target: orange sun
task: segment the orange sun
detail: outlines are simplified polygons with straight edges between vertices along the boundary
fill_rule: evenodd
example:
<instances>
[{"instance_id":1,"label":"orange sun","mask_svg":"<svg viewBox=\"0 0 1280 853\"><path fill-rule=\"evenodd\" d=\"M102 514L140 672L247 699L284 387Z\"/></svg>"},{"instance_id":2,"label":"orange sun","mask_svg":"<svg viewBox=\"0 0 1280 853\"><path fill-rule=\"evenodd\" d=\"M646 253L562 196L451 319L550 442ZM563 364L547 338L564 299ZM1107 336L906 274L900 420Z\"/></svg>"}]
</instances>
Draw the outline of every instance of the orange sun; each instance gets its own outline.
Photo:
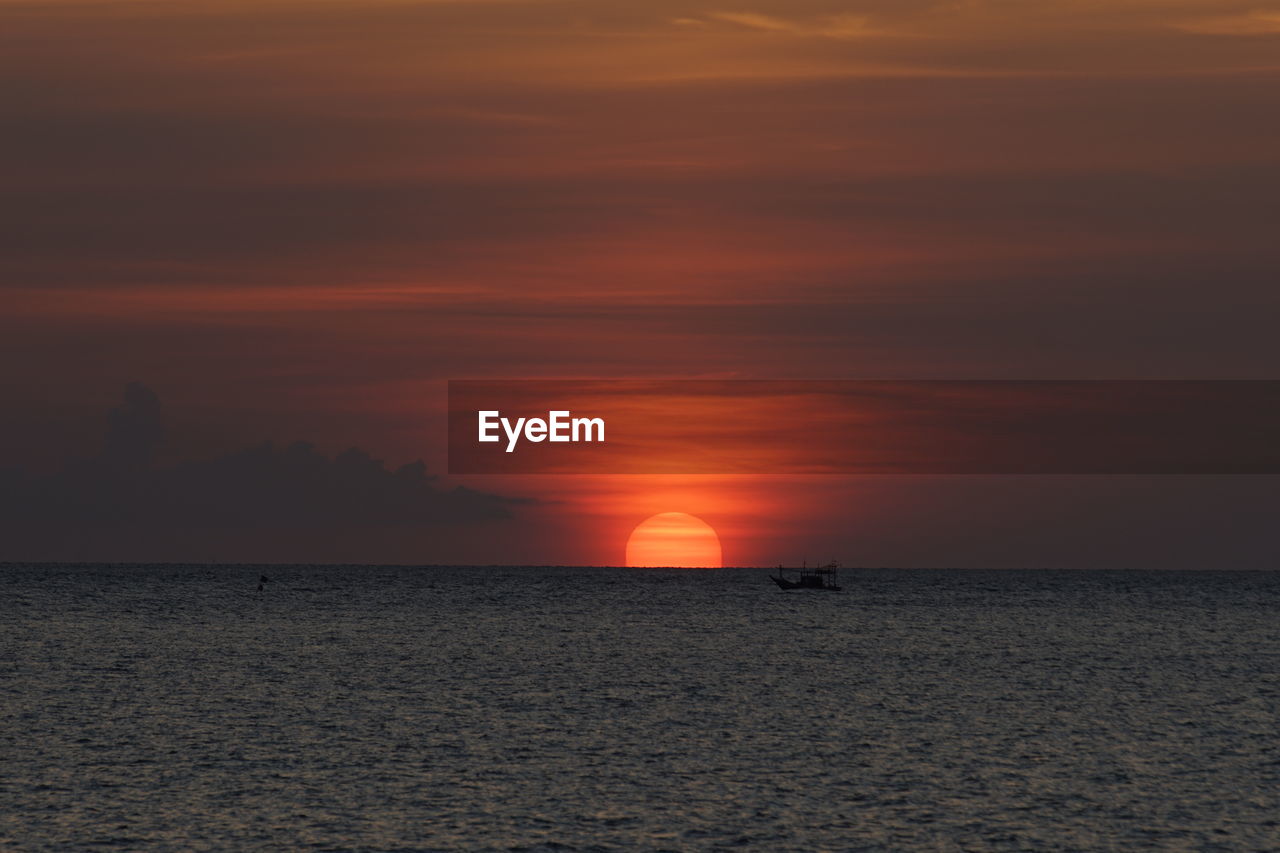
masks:
<instances>
[{"instance_id":1,"label":"orange sun","mask_svg":"<svg viewBox=\"0 0 1280 853\"><path fill-rule=\"evenodd\" d=\"M667 512L652 516L641 523L633 530L626 544L626 566L631 567L668 567L721 568L722 555L720 541L714 529L704 521L692 515L678 512Z\"/></svg>"}]
</instances>

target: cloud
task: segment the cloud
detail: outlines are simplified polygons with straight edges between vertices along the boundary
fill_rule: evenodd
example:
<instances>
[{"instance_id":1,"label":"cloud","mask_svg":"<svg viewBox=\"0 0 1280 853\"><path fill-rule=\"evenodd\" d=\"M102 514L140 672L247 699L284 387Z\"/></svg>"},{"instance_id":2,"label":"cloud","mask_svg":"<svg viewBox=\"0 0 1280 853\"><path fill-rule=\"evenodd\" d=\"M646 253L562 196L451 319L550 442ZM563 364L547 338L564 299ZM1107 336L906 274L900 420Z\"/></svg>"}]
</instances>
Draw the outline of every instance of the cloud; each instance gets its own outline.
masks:
<instances>
[{"instance_id":1,"label":"cloud","mask_svg":"<svg viewBox=\"0 0 1280 853\"><path fill-rule=\"evenodd\" d=\"M811 19L786 18L752 12L714 12L707 15L708 19L734 24L747 29L769 32L787 33L792 35L837 38L851 38L886 34L886 31L872 27L868 16L848 14L829 15Z\"/></svg>"},{"instance_id":2,"label":"cloud","mask_svg":"<svg viewBox=\"0 0 1280 853\"><path fill-rule=\"evenodd\" d=\"M107 434L102 459L107 464L129 468L144 468L150 465L158 448L163 440L163 425L159 398L152 390L138 383L131 383L125 388L123 404L109 413Z\"/></svg>"},{"instance_id":3,"label":"cloud","mask_svg":"<svg viewBox=\"0 0 1280 853\"><path fill-rule=\"evenodd\" d=\"M1266 10L1254 10L1242 14L1197 18L1174 24L1175 28L1190 33L1205 35L1245 36L1271 35L1280 34L1280 11Z\"/></svg>"},{"instance_id":4,"label":"cloud","mask_svg":"<svg viewBox=\"0 0 1280 853\"><path fill-rule=\"evenodd\" d=\"M444 488L419 460L393 469L355 447L329 458L304 441L281 446L269 442L225 455L163 467L151 463L164 438L159 398L151 389L134 382L126 388L124 403L110 413L104 450L96 457L71 463L51 475L33 475L21 470L0 471L0 535L6 546L0 558L49 559L147 559L202 560L215 551L222 560L277 559L340 563L348 553L365 561L431 561L430 541L465 534L469 527L510 519L514 506L530 502L461 487Z\"/></svg>"},{"instance_id":5,"label":"cloud","mask_svg":"<svg viewBox=\"0 0 1280 853\"><path fill-rule=\"evenodd\" d=\"M769 31L792 32L796 31L796 24L780 18L757 13L741 12L719 12L709 14L708 17L714 19L736 24L749 29Z\"/></svg>"}]
</instances>

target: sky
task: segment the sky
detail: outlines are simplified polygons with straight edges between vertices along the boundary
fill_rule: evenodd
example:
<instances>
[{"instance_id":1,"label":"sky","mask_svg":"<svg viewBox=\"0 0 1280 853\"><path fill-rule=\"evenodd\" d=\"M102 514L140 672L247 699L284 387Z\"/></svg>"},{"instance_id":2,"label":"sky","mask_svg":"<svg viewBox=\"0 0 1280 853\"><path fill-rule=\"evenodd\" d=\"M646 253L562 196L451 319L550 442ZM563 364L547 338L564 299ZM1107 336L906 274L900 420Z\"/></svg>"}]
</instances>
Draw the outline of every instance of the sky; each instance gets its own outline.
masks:
<instances>
[{"instance_id":1,"label":"sky","mask_svg":"<svg viewBox=\"0 0 1280 853\"><path fill-rule=\"evenodd\" d=\"M1280 254L1280 5L1226 0L1045 0L1041 2L488 2L0 0L0 388L0 559L172 559L617 564L631 528L653 513L691 512L719 531L726 563L761 565L829 557L859 566L1274 567L1280 550L1270 529L1280 493L1275 477L1056 478L904 477L436 477L445 470L445 380L467 378L1276 379ZM288 512L225 510L266 481ZM120 423L132 424L146 453L123 453ZM352 495L377 494L372 515Z\"/></svg>"}]
</instances>

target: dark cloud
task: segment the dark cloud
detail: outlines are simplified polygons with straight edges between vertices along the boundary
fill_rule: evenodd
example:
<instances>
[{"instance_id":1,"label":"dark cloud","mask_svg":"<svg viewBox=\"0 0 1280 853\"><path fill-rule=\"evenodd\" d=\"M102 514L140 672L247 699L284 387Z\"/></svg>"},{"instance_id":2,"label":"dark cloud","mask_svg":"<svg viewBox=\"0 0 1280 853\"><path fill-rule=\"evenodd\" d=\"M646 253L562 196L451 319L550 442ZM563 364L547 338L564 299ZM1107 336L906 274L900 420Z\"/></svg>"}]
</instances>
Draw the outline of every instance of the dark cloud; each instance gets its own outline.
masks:
<instances>
[{"instance_id":1,"label":"dark cloud","mask_svg":"<svg viewBox=\"0 0 1280 853\"><path fill-rule=\"evenodd\" d=\"M155 392L140 383L131 383L125 388L123 405L109 412L105 444L101 459L103 464L111 467L132 470L144 469L150 466L163 439L163 421L159 399Z\"/></svg>"},{"instance_id":2,"label":"dark cloud","mask_svg":"<svg viewBox=\"0 0 1280 853\"><path fill-rule=\"evenodd\" d=\"M513 507L525 501L458 487L444 488L420 461L392 469L355 447L330 458L303 441L282 446L268 443L209 459L158 467L151 462L163 439L159 398L149 389L135 382L126 388L124 404L110 412L105 447L99 456L74 462L49 475L35 475L16 468L0 472L0 558L141 560L268 559L339 563L354 558L401 562L429 562L448 551L439 540L471 537L474 527L511 518Z\"/></svg>"}]
</instances>

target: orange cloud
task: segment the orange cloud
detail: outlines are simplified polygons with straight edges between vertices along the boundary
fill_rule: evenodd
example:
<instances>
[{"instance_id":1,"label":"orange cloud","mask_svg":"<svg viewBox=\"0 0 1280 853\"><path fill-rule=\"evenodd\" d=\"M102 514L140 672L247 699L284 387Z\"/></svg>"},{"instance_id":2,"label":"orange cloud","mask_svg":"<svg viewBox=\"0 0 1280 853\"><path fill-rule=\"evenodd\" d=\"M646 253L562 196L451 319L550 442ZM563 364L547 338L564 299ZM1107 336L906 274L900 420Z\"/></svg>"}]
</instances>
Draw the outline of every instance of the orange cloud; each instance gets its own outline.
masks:
<instances>
[{"instance_id":1,"label":"orange cloud","mask_svg":"<svg viewBox=\"0 0 1280 853\"><path fill-rule=\"evenodd\" d=\"M1266 10L1255 10L1239 14L1211 17L1195 18L1176 23L1172 26L1186 32L1205 35L1241 36L1259 36L1280 34L1280 11Z\"/></svg>"},{"instance_id":2,"label":"orange cloud","mask_svg":"<svg viewBox=\"0 0 1280 853\"><path fill-rule=\"evenodd\" d=\"M784 33L800 36L813 36L833 38L854 38L887 34L888 31L874 27L869 16L849 14L828 15L810 19L787 18L751 12L713 12L706 15L708 19L737 25L747 29L767 32Z\"/></svg>"}]
</instances>

